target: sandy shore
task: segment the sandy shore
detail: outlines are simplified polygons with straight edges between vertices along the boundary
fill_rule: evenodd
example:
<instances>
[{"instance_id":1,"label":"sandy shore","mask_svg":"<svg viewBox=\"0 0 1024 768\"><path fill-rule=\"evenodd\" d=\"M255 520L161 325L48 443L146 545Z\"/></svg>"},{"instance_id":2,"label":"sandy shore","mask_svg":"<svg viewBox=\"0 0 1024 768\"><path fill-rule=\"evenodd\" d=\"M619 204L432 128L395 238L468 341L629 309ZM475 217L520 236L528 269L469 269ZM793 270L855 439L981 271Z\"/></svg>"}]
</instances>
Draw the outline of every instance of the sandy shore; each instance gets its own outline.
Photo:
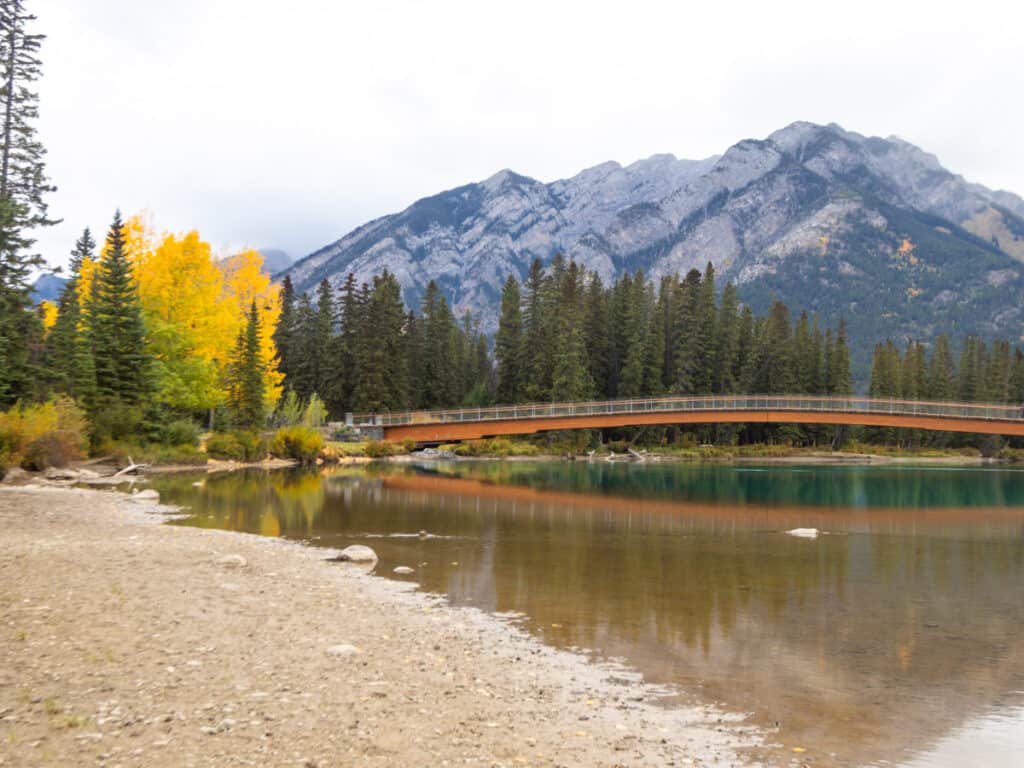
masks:
<instances>
[{"instance_id":1,"label":"sandy shore","mask_svg":"<svg viewBox=\"0 0 1024 768\"><path fill-rule=\"evenodd\" d=\"M755 730L708 707L659 707L658 693L615 668L588 663L583 657L549 648L472 608L454 608L395 582L367 575L354 566L325 562L325 551L243 534L160 525L159 509L111 491L29 488L0 488L0 764L7 766L456 766L592 766L745 765L744 750L760 741Z\"/></svg>"}]
</instances>

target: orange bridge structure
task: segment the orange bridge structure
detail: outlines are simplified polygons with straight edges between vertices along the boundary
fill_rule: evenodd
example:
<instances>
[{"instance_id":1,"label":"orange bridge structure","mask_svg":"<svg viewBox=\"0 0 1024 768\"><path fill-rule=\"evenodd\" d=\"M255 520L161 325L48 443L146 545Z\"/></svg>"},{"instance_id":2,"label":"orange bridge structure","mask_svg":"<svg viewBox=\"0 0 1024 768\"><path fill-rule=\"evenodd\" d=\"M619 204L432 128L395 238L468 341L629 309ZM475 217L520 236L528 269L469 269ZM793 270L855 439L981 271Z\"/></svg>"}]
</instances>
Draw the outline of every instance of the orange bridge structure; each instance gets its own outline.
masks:
<instances>
[{"instance_id":1,"label":"orange bridge structure","mask_svg":"<svg viewBox=\"0 0 1024 768\"><path fill-rule=\"evenodd\" d=\"M478 408L362 414L350 415L346 421L372 438L393 441L410 439L419 444L436 444L503 435L530 434L547 431L654 425L688 425L722 423L857 425L1015 436L1024 436L1024 405L989 404L890 399L844 396L772 395L732 395L724 396L671 396L637 399L555 403L537 403Z\"/></svg>"}]
</instances>

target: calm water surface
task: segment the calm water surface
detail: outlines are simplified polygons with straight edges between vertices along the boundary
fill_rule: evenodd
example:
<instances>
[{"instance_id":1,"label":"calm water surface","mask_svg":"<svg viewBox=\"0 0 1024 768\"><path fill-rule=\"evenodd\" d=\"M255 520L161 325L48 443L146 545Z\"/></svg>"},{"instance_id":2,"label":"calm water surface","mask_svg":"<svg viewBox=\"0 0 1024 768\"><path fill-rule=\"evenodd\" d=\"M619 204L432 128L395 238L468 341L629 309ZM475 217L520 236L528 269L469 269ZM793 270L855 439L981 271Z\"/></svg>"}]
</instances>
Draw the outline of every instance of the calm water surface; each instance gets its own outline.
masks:
<instances>
[{"instance_id":1,"label":"calm water surface","mask_svg":"<svg viewBox=\"0 0 1024 768\"><path fill-rule=\"evenodd\" d=\"M554 644L622 659L652 682L676 684L690 695L744 713L776 731L768 756L787 761L797 746L808 765L982 766L996 768L1024 765L1024 471L1003 469L526 463L439 464L328 470L322 473L241 473L210 477L202 488L192 488L195 476L163 479L156 485L168 501L189 506L195 514L183 524L248 531L335 547L368 543L382 557L376 572L387 577L396 565L412 566L422 588L489 611L520 614L523 626ZM817 539L798 539L783 533L798 526L823 531Z\"/></svg>"}]
</instances>

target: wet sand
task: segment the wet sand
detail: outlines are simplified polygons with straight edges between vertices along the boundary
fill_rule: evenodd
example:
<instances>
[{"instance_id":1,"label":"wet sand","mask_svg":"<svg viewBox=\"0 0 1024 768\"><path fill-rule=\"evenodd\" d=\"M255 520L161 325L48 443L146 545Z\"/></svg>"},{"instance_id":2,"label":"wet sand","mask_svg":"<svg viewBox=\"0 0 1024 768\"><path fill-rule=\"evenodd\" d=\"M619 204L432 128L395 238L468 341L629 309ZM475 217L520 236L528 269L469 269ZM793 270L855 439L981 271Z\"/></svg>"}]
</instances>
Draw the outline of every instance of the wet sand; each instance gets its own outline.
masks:
<instances>
[{"instance_id":1,"label":"wet sand","mask_svg":"<svg viewBox=\"0 0 1024 768\"><path fill-rule=\"evenodd\" d=\"M659 706L660 691L639 681L623 669L589 663L583 656L547 647L505 623L472 608L454 607L405 585L369 576L355 566L324 562L325 550L244 534L155 524L170 510L107 491L25 487L0 490L0 766L420 766L475 765L595 766L746 765L745 748L757 745L761 736L751 727L712 708Z\"/></svg>"}]
</instances>

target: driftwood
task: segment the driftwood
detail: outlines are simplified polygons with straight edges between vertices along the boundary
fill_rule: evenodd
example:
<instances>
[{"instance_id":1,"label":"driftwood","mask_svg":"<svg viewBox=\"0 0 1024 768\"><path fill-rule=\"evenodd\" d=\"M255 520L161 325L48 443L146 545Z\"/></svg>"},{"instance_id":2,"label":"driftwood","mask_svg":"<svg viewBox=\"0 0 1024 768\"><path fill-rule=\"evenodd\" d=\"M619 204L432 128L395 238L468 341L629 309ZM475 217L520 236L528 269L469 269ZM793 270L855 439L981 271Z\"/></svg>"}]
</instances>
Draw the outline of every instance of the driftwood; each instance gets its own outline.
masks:
<instances>
[{"instance_id":1,"label":"driftwood","mask_svg":"<svg viewBox=\"0 0 1024 768\"><path fill-rule=\"evenodd\" d=\"M129 465L115 473L112 477L114 478L118 478L125 475L136 473L140 470L147 468L151 465L144 463L136 464L130 455L129 458Z\"/></svg>"},{"instance_id":2,"label":"driftwood","mask_svg":"<svg viewBox=\"0 0 1024 768\"><path fill-rule=\"evenodd\" d=\"M638 461L642 462L646 461L646 456L638 452L631 447L627 449L630 455Z\"/></svg>"}]
</instances>

